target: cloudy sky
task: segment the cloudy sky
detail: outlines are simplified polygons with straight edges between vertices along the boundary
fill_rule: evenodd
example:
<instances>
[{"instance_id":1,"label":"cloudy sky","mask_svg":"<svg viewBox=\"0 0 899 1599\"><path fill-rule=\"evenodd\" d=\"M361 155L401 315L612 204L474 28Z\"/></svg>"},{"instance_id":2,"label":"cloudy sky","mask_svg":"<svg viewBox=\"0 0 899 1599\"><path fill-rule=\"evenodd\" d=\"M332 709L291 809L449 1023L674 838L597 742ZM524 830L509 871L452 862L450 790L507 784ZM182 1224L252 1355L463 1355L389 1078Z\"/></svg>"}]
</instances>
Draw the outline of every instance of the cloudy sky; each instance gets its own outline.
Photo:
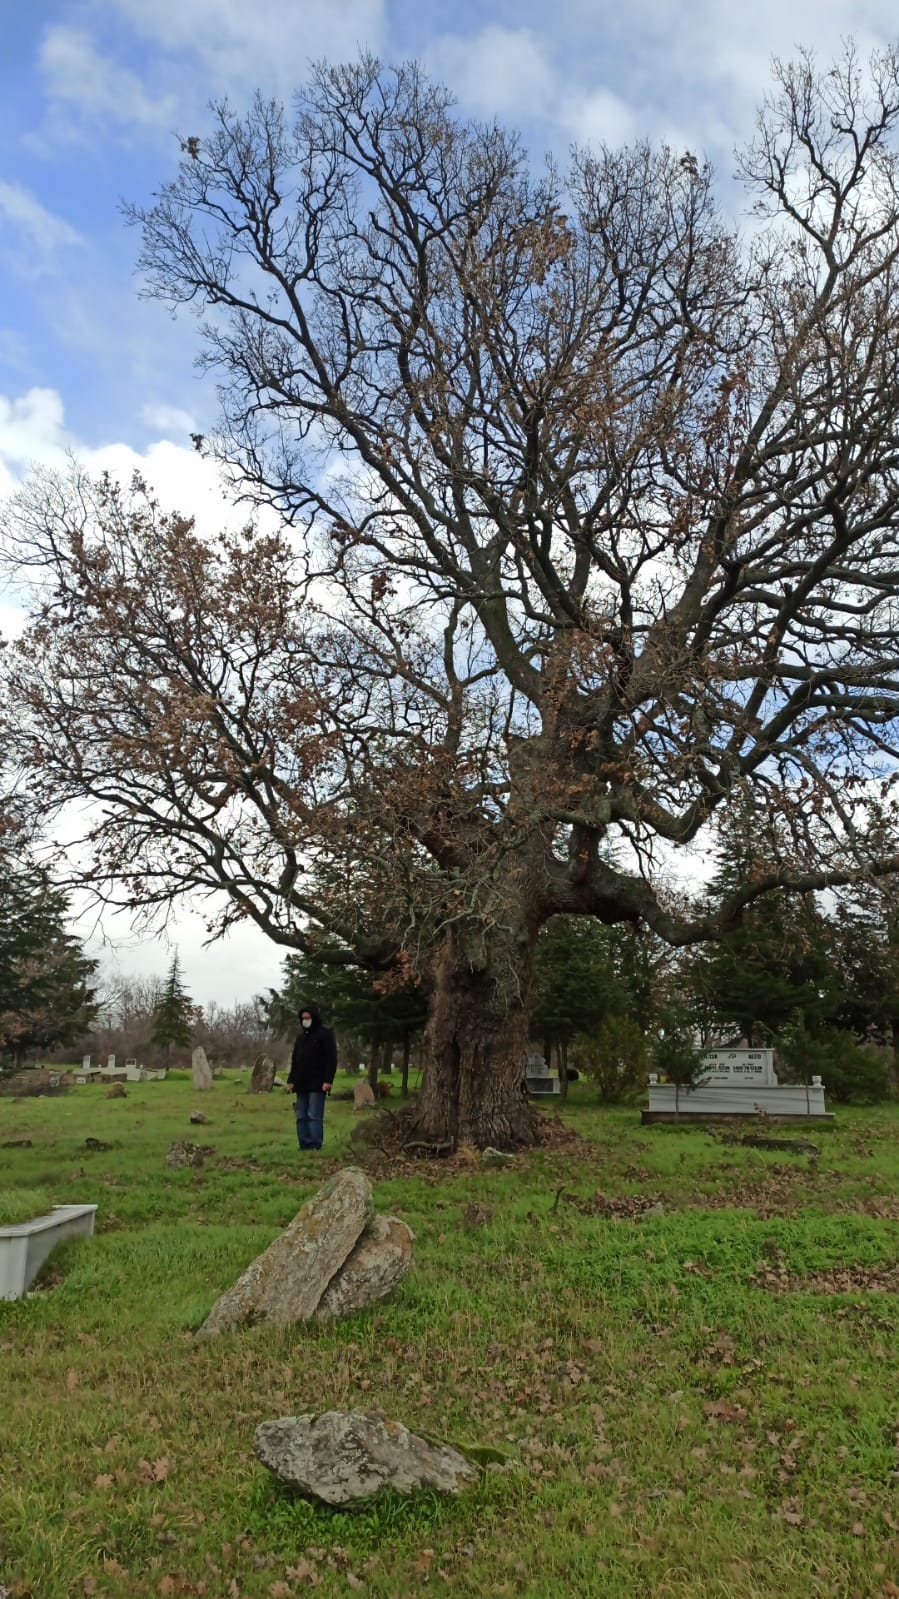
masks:
<instances>
[{"instance_id":1,"label":"cloudy sky","mask_svg":"<svg viewBox=\"0 0 899 1599\"><path fill-rule=\"evenodd\" d=\"M240 108L256 89L287 98L313 58L345 59L365 45L392 60L416 55L453 87L463 111L516 124L538 160L549 149L563 156L571 141L621 143L644 135L712 158L733 207L740 198L730 186L734 146L749 135L773 55L790 56L801 43L829 58L850 33L864 51L899 36L895 0L704 0L553 0L458 0L454 7L429 0L37 0L0 0L4 44L0 63L0 494L10 490L35 460L55 460L73 448L92 464L127 474L138 463L164 499L214 522L221 502L212 471L190 449L189 433L208 429L216 408L212 385L194 372L195 336L190 322L174 324L160 306L139 301L134 266L137 240L121 221L121 201L146 202L177 165L178 136L203 133L209 100L226 95ZM251 932L204 952L199 919L186 917L174 931L196 1000L244 998L277 979L281 953ZM171 952L158 940L123 947L117 960L124 971L162 972ZM12 632L18 623L12 595L0 590L0 631Z\"/></svg>"}]
</instances>

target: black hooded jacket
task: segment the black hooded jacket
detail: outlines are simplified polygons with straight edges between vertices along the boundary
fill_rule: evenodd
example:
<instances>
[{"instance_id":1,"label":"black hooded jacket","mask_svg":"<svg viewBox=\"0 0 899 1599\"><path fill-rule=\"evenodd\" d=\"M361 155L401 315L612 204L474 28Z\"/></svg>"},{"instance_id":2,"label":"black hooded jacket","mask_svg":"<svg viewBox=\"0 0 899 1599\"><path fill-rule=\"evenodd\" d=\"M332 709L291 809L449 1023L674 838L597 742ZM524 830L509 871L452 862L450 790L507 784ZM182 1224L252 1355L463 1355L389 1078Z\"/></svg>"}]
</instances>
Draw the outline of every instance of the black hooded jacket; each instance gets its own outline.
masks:
<instances>
[{"instance_id":1,"label":"black hooded jacket","mask_svg":"<svg viewBox=\"0 0 899 1599\"><path fill-rule=\"evenodd\" d=\"M294 1043L288 1082L295 1093L320 1092L325 1084L329 1085L333 1082L337 1061L336 1041L333 1031L322 1023L318 1007L314 1003L300 1007L312 1015L312 1026L307 1030L301 1030Z\"/></svg>"}]
</instances>

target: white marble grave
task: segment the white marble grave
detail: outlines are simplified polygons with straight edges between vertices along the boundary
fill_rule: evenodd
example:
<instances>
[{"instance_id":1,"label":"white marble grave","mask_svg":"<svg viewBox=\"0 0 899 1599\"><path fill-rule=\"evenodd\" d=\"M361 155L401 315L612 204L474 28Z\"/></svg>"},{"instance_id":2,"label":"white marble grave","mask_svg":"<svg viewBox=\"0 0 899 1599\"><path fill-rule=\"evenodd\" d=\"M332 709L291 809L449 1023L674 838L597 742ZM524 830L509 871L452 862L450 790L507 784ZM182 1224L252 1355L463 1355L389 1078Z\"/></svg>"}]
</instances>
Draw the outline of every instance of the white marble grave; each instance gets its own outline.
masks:
<instances>
[{"instance_id":1,"label":"white marble grave","mask_svg":"<svg viewBox=\"0 0 899 1599\"><path fill-rule=\"evenodd\" d=\"M551 1074L545 1060L542 1055L533 1054L527 1057L526 1068L526 1084L528 1093L535 1096L558 1095L561 1091L561 1084L558 1077Z\"/></svg>"},{"instance_id":2,"label":"white marble grave","mask_svg":"<svg viewBox=\"0 0 899 1599\"><path fill-rule=\"evenodd\" d=\"M826 1110L823 1084L820 1076L814 1076L810 1084L780 1084L774 1069L774 1051L769 1049L712 1049L703 1054L703 1071L693 1087L678 1087L674 1084L660 1082L656 1073L649 1076L649 1103L642 1116L644 1122L699 1118L710 1116L768 1116L781 1120L832 1120L832 1114Z\"/></svg>"}]
</instances>

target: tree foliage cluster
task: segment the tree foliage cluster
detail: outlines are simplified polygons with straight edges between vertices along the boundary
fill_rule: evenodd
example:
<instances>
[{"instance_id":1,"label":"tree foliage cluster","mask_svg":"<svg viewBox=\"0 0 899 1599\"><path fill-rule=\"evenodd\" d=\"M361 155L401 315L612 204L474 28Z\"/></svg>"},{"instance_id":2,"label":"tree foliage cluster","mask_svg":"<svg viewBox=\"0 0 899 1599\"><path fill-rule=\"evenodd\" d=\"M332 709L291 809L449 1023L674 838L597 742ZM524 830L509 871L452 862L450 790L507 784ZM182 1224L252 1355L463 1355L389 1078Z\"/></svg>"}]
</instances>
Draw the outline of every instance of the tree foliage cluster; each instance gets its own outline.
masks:
<instances>
[{"instance_id":1,"label":"tree foliage cluster","mask_svg":"<svg viewBox=\"0 0 899 1599\"><path fill-rule=\"evenodd\" d=\"M79 1039L88 1030L99 1008L95 977L97 962L85 955L81 942L68 928L68 899L29 848L26 834L11 803L5 802L0 812L0 1067L17 1065L32 1051L48 1051Z\"/></svg>"}]
</instances>

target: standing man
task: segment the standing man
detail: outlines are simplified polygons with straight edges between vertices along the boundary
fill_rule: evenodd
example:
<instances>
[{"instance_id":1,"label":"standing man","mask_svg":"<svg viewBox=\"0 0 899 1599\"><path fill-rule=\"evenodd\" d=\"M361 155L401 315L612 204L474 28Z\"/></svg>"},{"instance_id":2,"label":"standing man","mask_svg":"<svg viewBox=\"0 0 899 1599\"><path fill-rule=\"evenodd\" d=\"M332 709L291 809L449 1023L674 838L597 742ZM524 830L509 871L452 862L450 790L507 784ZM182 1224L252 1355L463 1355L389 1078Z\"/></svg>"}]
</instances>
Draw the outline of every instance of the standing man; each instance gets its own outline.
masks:
<instances>
[{"instance_id":1,"label":"standing man","mask_svg":"<svg viewBox=\"0 0 899 1599\"><path fill-rule=\"evenodd\" d=\"M318 1006L309 1003L300 1010L301 1030L294 1043L288 1085L295 1095L295 1112L298 1142L301 1150L317 1150L322 1148L325 1100L332 1087L337 1061L336 1041L333 1031L322 1023Z\"/></svg>"}]
</instances>

